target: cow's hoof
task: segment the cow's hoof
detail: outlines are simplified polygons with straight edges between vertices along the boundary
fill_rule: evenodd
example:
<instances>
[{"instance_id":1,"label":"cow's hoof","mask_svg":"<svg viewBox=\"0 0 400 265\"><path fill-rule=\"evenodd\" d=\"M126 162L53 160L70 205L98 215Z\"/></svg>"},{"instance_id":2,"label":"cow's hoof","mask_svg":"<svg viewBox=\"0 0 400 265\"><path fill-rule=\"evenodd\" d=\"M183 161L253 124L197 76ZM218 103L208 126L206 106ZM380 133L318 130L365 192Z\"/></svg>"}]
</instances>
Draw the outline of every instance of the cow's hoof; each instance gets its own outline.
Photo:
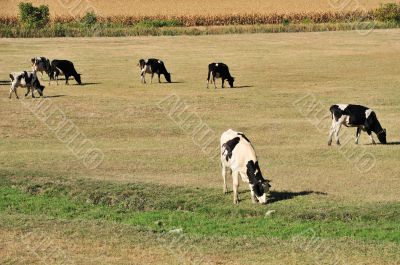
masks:
<instances>
[{"instance_id":1,"label":"cow's hoof","mask_svg":"<svg viewBox=\"0 0 400 265\"><path fill-rule=\"evenodd\" d=\"M340 146L341 145L339 141L337 141L336 144Z\"/></svg>"},{"instance_id":2,"label":"cow's hoof","mask_svg":"<svg viewBox=\"0 0 400 265\"><path fill-rule=\"evenodd\" d=\"M331 145L332 142L330 142L332 141L328 142L328 146L332 146Z\"/></svg>"}]
</instances>

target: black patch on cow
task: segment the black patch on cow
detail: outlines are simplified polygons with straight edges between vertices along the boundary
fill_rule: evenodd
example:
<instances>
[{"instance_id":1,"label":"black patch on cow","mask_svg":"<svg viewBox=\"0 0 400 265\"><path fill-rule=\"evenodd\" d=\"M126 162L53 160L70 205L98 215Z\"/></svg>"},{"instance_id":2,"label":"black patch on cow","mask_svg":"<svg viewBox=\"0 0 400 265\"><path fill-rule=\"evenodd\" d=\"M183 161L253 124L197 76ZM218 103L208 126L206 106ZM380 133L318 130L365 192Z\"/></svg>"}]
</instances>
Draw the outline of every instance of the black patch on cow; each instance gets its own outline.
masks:
<instances>
[{"instance_id":1,"label":"black patch on cow","mask_svg":"<svg viewBox=\"0 0 400 265\"><path fill-rule=\"evenodd\" d=\"M224 147L227 153L226 156L226 161L227 161L232 158L232 153L234 149L239 142L240 141L240 137L236 137L232 139L223 144L222 147Z\"/></svg>"},{"instance_id":2,"label":"black patch on cow","mask_svg":"<svg viewBox=\"0 0 400 265\"><path fill-rule=\"evenodd\" d=\"M332 105L330 108L330 112L331 112L333 117L331 117L335 119L335 121L338 121L343 114L342 115L342 110L336 105Z\"/></svg>"},{"instance_id":3,"label":"black patch on cow","mask_svg":"<svg viewBox=\"0 0 400 265\"><path fill-rule=\"evenodd\" d=\"M364 125L366 121L366 112L369 108L359 105L355 105L349 104L343 111L343 115L348 115L349 117L349 125L359 126L360 125Z\"/></svg>"},{"instance_id":4,"label":"black patch on cow","mask_svg":"<svg viewBox=\"0 0 400 265\"><path fill-rule=\"evenodd\" d=\"M262 196L265 192L263 184L265 184L269 185L263 177L257 161L255 163L253 160L249 160L246 166L247 168L247 175L249 179L249 183L250 183L254 192L258 197Z\"/></svg>"},{"instance_id":5,"label":"black patch on cow","mask_svg":"<svg viewBox=\"0 0 400 265\"><path fill-rule=\"evenodd\" d=\"M33 76L32 74L28 74L25 70L23 75L25 80L26 85L27 84L31 84Z\"/></svg>"},{"instance_id":6,"label":"black patch on cow","mask_svg":"<svg viewBox=\"0 0 400 265\"><path fill-rule=\"evenodd\" d=\"M239 135L245 139L246 141L250 143L250 140L242 133L238 133L238 135Z\"/></svg>"}]
</instances>

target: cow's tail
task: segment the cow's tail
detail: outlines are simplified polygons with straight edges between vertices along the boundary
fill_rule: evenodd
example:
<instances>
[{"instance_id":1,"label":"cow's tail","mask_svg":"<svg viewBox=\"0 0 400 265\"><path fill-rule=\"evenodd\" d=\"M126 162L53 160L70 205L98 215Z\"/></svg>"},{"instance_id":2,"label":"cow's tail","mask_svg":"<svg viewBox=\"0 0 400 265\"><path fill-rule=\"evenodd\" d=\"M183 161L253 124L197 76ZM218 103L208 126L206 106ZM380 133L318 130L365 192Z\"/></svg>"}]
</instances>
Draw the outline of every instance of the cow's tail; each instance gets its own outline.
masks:
<instances>
[{"instance_id":1,"label":"cow's tail","mask_svg":"<svg viewBox=\"0 0 400 265\"><path fill-rule=\"evenodd\" d=\"M210 77L211 71L212 70L208 69L208 73L207 80L209 83Z\"/></svg>"},{"instance_id":2,"label":"cow's tail","mask_svg":"<svg viewBox=\"0 0 400 265\"><path fill-rule=\"evenodd\" d=\"M12 83L14 80L14 78L13 74L10 73L9 76Z\"/></svg>"}]
</instances>

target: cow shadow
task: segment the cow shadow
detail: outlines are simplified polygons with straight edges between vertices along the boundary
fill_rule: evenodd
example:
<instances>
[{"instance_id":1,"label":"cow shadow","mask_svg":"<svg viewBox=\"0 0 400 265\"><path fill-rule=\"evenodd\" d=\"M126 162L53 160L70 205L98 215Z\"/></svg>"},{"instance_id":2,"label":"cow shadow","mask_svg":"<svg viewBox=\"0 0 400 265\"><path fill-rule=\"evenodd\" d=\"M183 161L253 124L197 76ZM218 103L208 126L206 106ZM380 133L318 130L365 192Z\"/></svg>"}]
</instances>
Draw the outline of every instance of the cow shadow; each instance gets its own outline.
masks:
<instances>
[{"instance_id":1,"label":"cow shadow","mask_svg":"<svg viewBox=\"0 0 400 265\"><path fill-rule=\"evenodd\" d=\"M240 86L235 86L232 88L250 88L254 86L251 85L244 85Z\"/></svg>"},{"instance_id":2,"label":"cow shadow","mask_svg":"<svg viewBox=\"0 0 400 265\"><path fill-rule=\"evenodd\" d=\"M44 96L44 98L54 98L63 97L67 95L52 95L50 96Z\"/></svg>"},{"instance_id":3,"label":"cow shadow","mask_svg":"<svg viewBox=\"0 0 400 265\"><path fill-rule=\"evenodd\" d=\"M398 141L396 142L389 142L385 145L400 145L400 142Z\"/></svg>"},{"instance_id":4,"label":"cow shadow","mask_svg":"<svg viewBox=\"0 0 400 265\"><path fill-rule=\"evenodd\" d=\"M82 83L81 86L85 86L96 85L101 84L103 83L95 82L85 82L87 83ZM78 84L73 84L76 85L80 85Z\"/></svg>"},{"instance_id":5,"label":"cow shadow","mask_svg":"<svg viewBox=\"0 0 400 265\"><path fill-rule=\"evenodd\" d=\"M11 85L11 82L8 80L0 80L0 85Z\"/></svg>"},{"instance_id":6,"label":"cow shadow","mask_svg":"<svg viewBox=\"0 0 400 265\"><path fill-rule=\"evenodd\" d=\"M170 82L166 82L166 84L178 84L183 83L185 82L179 81L172 81Z\"/></svg>"},{"instance_id":7,"label":"cow shadow","mask_svg":"<svg viewBox=\"0 0 400 265\"><path fill-rule=\"evenodd\" d=\"M268 204L277 202L285 200L289 200L295 198L299 196L305 196L313 194L326 196L328 194L324 192L312 191L302 191L298 192L280 191L271 191L270 194L270 196L268 200Z\"/></svg>"}]
</instances>

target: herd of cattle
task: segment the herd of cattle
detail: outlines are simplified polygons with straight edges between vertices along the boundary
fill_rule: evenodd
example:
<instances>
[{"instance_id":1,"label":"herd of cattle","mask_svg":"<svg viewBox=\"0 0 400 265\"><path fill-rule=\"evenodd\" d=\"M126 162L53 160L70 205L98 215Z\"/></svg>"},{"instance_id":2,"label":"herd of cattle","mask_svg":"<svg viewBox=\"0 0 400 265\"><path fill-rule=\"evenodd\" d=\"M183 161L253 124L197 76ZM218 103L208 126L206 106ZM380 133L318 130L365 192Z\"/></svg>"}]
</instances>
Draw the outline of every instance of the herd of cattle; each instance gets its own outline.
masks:
<instances>
[{"instance_id":1,"label":"herd of cattle","mask_svg":"<svg viewBox=\"0 0 400 265\"><path fill-rule=\"evenodd\" d=\"M230 129L222 133L220 142L223 183L223 192L227 193L226 177L229 173L232 177L233 183L233 201L236 205L239 200L238 196L239 174L243 182L248 183L251 193L252 202L266 203L268 198L270 187L269 180L263 178L255 151L249 139L241 132L237 132ZM355 144L358 144L361 130L366 131L370 138L372 143L375 144L372 132L376 134L379 140L382 144L386 144L386 130L383 129L375 113L372 109L360 105L342 104L335 104L330 107L330 111L332 115L332 124L329 135L328 145L331 145L334 134L336 139L336 144L340 145L339 136L339 132L342 125L357 128ZM56 80L58 86L58 77L64 74L66 84L68 84L68 80L72 75L78 84L82 84L80 74L76 71L73 62L66 60L55 60L51 61L44 57L31 58L32 66L32 71L24 71L10 74L11 86L9 97L10 99L13 91L18 99L17 90L18 87L27 87L26 97L31 92L34 98L34 89L43 97L44 86L41 85L37 76L37 72L47 73L49 80L49 86L51 80ZM161 82L160 77L163 74L167 82L171 82L171 75L167 70L163 61L157 59L151 58L146 60L140 59L138 65L140 69L141 82L146 83L145 74L151 74L151 83L155 74L158 74L158 81ZM223 63L211 63L208 66L207 89L210 82L216 87L215 82L217 78L222 78L222 89L224 86L224 81L227 80L231 88L233 87L234 79L230 74L228 66Z\"/></svg>"}]
</instances>

